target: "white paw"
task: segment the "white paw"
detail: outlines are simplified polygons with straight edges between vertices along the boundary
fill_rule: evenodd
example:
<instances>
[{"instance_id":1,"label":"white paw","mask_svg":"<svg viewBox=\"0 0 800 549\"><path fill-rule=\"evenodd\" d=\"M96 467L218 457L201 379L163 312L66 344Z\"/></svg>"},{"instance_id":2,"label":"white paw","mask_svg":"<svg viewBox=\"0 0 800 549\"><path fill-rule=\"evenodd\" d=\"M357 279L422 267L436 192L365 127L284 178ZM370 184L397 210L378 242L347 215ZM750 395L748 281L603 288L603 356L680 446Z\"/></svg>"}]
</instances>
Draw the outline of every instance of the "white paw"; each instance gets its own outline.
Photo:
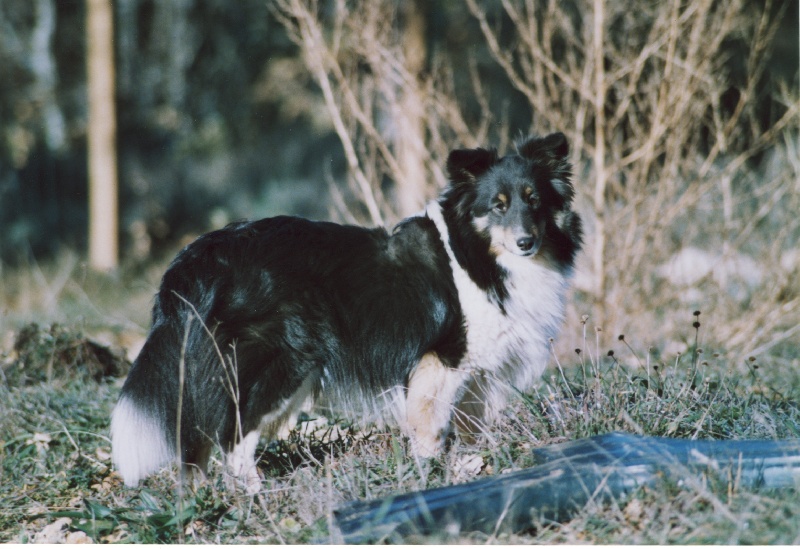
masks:
<instances>
[{"instance_id":1,"label":"white paw","mask_svg":"<svg viewBox=\"0 0 800 549\"><path fill-rule=\"evenodd\" d=\"M232 451L227 457L227 465L233 476L245 489L248 495L253 495L259 492L261 488L262 480L255 461L254 454L259 438L259 434L256 430L248 434L241 442L234 447Z\"/></svg>"},{"instance_id":2,"label":"white paw","mask_svg":"<svg viewBox=\"0 0 800 549\"><path fill-rule=\"evenodd\" d=\"M254 466L244 475L239 478L239 479L243 486L247 495L255 495L260 492L262 485L262 477L258 469Z\"/></svg>"},{"instance_id":3,"label":"white paw","mask_svg":"<svg viewBox=\"0 0 800 549\"><path fill-rule=\"evenodd\" d=\"M442 453L445 439L444 436L435 436L431 434L420 435L416 434L411 437L412 450L417 457L422 458L433 458L438 456Z\"/></svg>"}]
</instances>

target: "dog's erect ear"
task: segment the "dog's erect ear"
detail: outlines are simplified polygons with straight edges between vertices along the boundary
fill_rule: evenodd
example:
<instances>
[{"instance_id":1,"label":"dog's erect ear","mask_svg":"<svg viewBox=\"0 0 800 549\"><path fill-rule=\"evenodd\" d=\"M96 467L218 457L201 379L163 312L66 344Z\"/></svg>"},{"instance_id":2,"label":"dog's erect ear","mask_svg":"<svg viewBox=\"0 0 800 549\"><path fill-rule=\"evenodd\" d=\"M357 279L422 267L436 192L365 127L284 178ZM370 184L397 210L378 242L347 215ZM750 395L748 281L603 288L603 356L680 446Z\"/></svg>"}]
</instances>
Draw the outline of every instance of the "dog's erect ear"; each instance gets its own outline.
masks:
<instances>
[{"instance_id":1,"label":"dog's erect ear","mask_svg":"<svg viewBox=\"0 0 800 549\"><path fill-rule=\"evenodd\" d=\"M561 161L565 160L569 152L569 145L565 135L563 133L557 132L542 138L536 137L531 137L517 145L518 153L522 156L531 159L540 158L544 157L553 160Z\"/></svg>"},{"instance_id":2,"label":"dog's erect ear","mask_svg":"<svg viewBox=\"0 0 800 549\"><path fill-rule=\"evenodd\" d=\"M549 167L551 177L550 182L555 193L560 197L559 208L568 208L574 196L574 189L570 181L571 173L571 167L567 159L569 147L566 137L563 133L557 132L542 138L536 137L530 137L517 145L518 153L525 158L541 162Z\"/></svg>"},{"instance_id":3,"label":"dog's erect ear","mask_svg":"<svg viewBox=\"0 0 800 549\"><path fill-rule=\"evenodd\" d=\"M494 149L475 148L477 149L459 149L451 151L448 157L447 164L447 168L451 181L456 182L464 182L476 179L494 165L498 161L497 151Z\"/></svg>"}]
</instances>

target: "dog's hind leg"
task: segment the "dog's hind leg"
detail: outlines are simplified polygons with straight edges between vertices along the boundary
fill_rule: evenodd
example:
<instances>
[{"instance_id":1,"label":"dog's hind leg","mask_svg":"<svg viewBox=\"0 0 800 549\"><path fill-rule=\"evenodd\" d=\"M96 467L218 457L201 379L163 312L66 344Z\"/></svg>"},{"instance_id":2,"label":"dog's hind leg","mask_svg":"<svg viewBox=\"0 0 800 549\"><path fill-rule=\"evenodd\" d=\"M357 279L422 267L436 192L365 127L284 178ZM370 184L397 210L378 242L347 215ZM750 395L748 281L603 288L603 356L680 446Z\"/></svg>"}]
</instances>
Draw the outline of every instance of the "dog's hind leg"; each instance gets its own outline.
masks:
<instances>
[{"instance_id":1,"label":"dog's hind leg","mask_svg":"<svg viewBox=\"0 0 800 549\"><path fill-rule=\"evenodd\" d=\"M242 424L245 435L241 438L237 437L226 456L226 463L231 473L244 488L247 494L254 495L261 489L263 478L257 467L256 450L262 432L269 440L274 438L284 425L295 423L298 414L308 399L313 397L314 390L318 377L310 374L289 397L283 399L268 412L262 415L255 414L251 411L243 411Z\"/></svg>"},{"instance_id":2,"label":"dog's hind leg","mask_svg":"<svg viewBox=\"0 0 800 549\"><path fill-rule=\"evenodd\" d=\"M191 451L187 451L183 456L181 471L184 482L189 486L196 488L206 479L208 464L213 446L209 443L207 444L194 446Z\"/></svg>"},{"instance_id":3,"label":"dog's hind leg","mask_svg":"<svg viewBox=\"0 0 800 549\"><path fill-rule=\"evenodd\" d=\"M256 464L255 453L259 438L260 432L256 430L250 432L234 446L232 450L227 456L227 464L231 472L243 485L247 494L252 495L256 494L261 488L262 477L259 472Z\"/></svg>"},{"instance_id":4,"label":"dog's hind leg","mask_svg":"<svg viewBox=\"0 0 800 549\"><path fill-rule=\"evenodd\" d=\"M435 353L428 353L422 357L418 365L409 378L406 405L408 429L413 451L420 457L434 457L442 451L446 437L449 431L454 405L462 393L469 376L466 372L446 366Z\"/></svg>"},{"instance_id":5,"label":"dog's hind leg","mask_svg":"<svg viewBox=\"0 0 800 549\"><path fill-rule=\"evenodd\" d=\"M453 423L461 440L468 444L474 444L480 435L486 432L487 425L490 421L490 411L487 406L488 396L486 388L486 381L482 375L476 375L468 384L463 396L456 407Z\"/></svg>"}]
</instances>

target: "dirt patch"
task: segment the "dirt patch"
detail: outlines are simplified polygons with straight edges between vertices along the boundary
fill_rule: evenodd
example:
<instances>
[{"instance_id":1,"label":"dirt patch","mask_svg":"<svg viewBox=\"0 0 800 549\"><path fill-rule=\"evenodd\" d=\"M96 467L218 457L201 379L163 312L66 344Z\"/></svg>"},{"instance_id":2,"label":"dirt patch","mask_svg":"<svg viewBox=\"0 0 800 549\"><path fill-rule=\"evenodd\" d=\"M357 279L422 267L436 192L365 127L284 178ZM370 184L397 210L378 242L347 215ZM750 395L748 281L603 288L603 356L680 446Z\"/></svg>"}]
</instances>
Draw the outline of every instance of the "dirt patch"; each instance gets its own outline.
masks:
<instances>
[{"instance_id":1,"label":"dirt patch","mask_svg":"<svg viewBox=\"0 0 800 549\"><path fill-rule=\"evenodd\" d=\"M87 378L98 382L107 377L118 377L126 375L130 368L130 363L121 349L113 349L89 339L80 332L57 324L46 327L31 323L20 329L15 338L12 350L1 359L0 368L4 382L11 386L22 386L59 379Z\"/></svg>"}]
</instances>

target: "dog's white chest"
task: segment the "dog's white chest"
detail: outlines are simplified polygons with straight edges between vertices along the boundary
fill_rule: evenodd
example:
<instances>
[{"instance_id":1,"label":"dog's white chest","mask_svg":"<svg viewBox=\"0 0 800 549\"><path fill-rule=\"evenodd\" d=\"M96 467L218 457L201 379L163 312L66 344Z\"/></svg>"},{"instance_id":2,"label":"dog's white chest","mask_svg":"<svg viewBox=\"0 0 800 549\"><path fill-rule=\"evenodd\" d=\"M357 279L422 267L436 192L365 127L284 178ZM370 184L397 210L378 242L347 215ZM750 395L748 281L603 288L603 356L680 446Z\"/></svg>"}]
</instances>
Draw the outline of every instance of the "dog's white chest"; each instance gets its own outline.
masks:
<instances>
[{"instance_id":1,"label":"dog's white chest","mask_svg":"<svg viewBox=\"0 0 800 549\"><path fill-rule=\"evenodd\" d=\"M508 254L508 258L501 255L500 261L509 271L508 287L509 295L504 303L505 313L470 279L466 272L461 269L454 273L467 328L467 352L463 366L493 373L512 383L519 389L524 390L541 375L546 365L549 351L549 339L555 337L563 320L566 283L564 277L533 262L528 258L521 258Z\"/></svg>"},{"instance_id":2,"label":"dog's white chest","mask_svg":"<svg viewBox=\"0 0 800 549\"><path fill-rule=\"evenodd\" d=\"M546 366L549 350L549 339L555 337L563 321L567 280L564 276L528 258L506 253L496 258L509 274L506 283L509 295L504 302L505 314L498 305L490 301L488 294L476 285L465 270L458 263L450 247L447 229L438 204L431 204L427 212L439 229L448 254L467 329L467 351L460 367L484 372L490 376L495 376L513 384L517 389L525 390L541 375Z\"/></svg>"}]
</instances>

